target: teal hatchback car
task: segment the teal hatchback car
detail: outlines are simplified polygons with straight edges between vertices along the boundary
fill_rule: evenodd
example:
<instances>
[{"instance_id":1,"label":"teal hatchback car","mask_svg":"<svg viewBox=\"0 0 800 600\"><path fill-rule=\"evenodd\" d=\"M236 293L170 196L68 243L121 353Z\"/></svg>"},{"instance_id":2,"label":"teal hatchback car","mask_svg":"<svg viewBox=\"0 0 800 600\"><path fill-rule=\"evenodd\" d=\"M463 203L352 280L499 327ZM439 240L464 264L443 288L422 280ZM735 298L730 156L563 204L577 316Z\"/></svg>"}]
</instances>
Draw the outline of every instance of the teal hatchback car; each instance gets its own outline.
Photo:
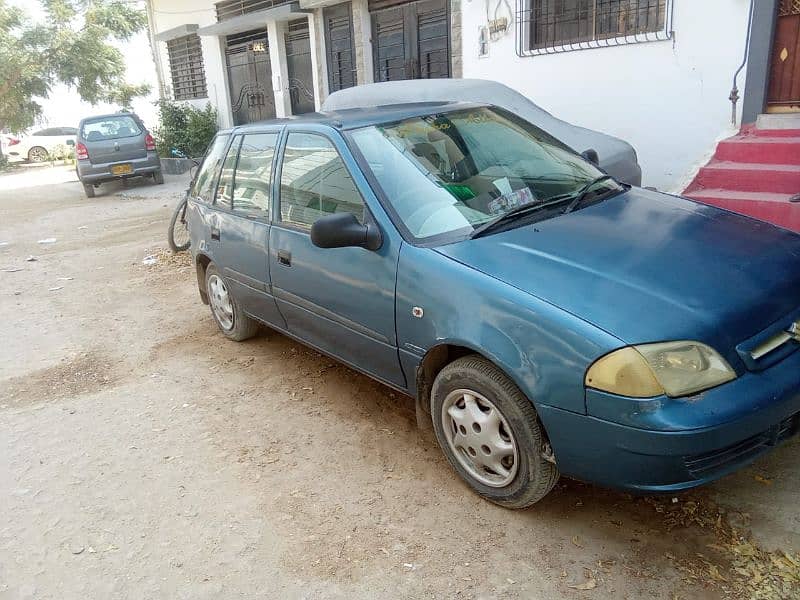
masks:
<instances>
[{"instance_id":1,"label":"teal hatchback car","mask_svg":"<svg viewBox=\"0 0 800 600\"><path fill-rule=\"evenodd\" d=\"M799 431L800 415L800 235L686 199L620 184L592 162L528 122L497 107L456 103L391 106L269 121L218 133L190 190L187 216L200 294L225 337L244 341L266 324L416 399L418 421L431 423L444 453L461 478L484 499L519 509L540 500L561 475L637 492L673 492L706 483L744 466Z\"/></svg>"}]
</instances>

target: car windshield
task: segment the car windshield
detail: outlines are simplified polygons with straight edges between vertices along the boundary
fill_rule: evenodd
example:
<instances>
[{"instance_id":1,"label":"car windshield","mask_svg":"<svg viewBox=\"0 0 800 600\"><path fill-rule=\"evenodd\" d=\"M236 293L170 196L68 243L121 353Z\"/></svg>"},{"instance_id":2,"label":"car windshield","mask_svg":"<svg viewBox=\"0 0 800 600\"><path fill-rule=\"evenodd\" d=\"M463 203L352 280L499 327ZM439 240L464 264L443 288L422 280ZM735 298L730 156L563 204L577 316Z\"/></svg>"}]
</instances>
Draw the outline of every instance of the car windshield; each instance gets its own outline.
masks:
<instances>
[{"instance_id":1,"label":"car windshield","mask_svg":"<svg viewBox=\"0 0 800 600\"><path fill-rule=\"evenodd\" d=\"M84 123L82 127L81 137L88 141L100 141L117 139L137 136L142 133L141 129L135 119L129 116L115 116Z\"/></svg>"},{"instance_id":2,"label":"car windshield","mask_svg":"<svg viewBox=\"0 0 800 600\"><path fill-rule=\"evenodd\" d=\"M481 226L523 205L546 204L554 199L578 194L589 184L603 175L597 168L547 133L501 109L480 107L426 115L397 122L354 130L351 135L395 212L411 235L418 239L457 233L469 235ZM592 187L592 194L605 193L620 186L612 179ZM557 212L542 210L553 215Z\"/></svg>"}]
</instances>

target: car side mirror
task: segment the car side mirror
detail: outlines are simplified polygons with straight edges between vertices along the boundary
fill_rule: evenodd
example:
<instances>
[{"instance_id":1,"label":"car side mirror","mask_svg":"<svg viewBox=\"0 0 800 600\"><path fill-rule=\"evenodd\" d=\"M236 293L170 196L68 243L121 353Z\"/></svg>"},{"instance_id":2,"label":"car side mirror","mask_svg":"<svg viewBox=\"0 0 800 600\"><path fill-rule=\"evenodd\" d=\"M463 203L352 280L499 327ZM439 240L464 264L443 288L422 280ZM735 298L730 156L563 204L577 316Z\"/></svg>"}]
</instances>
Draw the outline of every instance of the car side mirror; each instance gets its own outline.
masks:
<instances>
[{"instance_id":1,"label":"car side mirror","mask_svg":"<svg viewBox=\"0 0 800 600\"><path fill-rule=\"evenodd\" d=\"M581 153L581 156L598 167L600 162L598 152L594 149L588 149Z\"/></svg>"},{"instance_id":2,"label":"car side mirror","mask_svg":"<svg viewBox=\"0 0 800 600\"><path fill-rule=\"evenodd\" d=\"M380 232L376 226L371 224L362 225L352 213L342 212L320 218L311 226L311 240L314 245L321 248L361 247L371 250L378 250L382 244L382 238Z\"/></svg>"},{"instance_id":3,"label":"car side mirror","mask_svg":"<svg viewBox=\"0 0 800 600\"><path fill-rule=\"evenodd\" d=\"M66 141L66 145L71 146L75 146L75 141L71 139L69 139Z\"/></svg>"}]
</instances>

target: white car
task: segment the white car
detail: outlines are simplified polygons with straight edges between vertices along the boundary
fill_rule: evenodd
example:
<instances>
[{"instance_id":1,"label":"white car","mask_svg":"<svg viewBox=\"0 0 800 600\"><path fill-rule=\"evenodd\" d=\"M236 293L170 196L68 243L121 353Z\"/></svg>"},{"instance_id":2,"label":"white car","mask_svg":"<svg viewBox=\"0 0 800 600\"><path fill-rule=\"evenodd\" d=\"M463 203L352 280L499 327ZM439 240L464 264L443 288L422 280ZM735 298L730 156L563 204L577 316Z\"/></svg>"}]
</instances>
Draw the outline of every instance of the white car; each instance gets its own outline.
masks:
<instances>
[{"instance_id":1,"label":"white car","mask_svg":"<svg viewBox=\"0 0 800 600\"><path fill-rule=\"evenodd\" d=\"M53 158L59 158L59 153L74 146L77 129L73 127L53 127L36 131L32 134L18 137L12 136L10 140L5 140L3 149L9 160L14 161L44 162Z\"/></svg>"}]
</instances>

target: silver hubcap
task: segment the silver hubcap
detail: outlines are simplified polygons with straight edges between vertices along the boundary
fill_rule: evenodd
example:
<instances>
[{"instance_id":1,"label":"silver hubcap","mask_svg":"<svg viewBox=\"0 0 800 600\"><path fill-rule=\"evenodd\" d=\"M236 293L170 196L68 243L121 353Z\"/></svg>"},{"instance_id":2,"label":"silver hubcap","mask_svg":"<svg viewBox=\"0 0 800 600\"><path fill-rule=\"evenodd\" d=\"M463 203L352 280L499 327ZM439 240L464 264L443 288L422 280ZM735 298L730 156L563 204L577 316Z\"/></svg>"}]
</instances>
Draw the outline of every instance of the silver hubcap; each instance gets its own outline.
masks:
<instances>
[{"instance_id":1,"label":"silver hubcap","mask_svg":"<svg viewBox=\"0 0 800 600\"><path fill-rule=\"evenodd\" d=\"M233 329L234 319L233 307L229 292L223 280L218 275L212 275L208 281L210 302L214 313L221 327L227 331Z\"/></svg>"},{"instance_id":2,"label":"silver hubcap","mask_svg":"<svg viewBox=\"0 0 800 600\"><path fill-rule=\"evenodd\" d=\"M48 156L47 152L43 149L39 148L35 148L30 151L30 155L29 157L32 162L43 162L47 160Z\"/></svg>"},{"instance_id":3,"label":"silver hubcap","mask_svg":"<svg viewBox=\"0 0 800 600\"><path fill-rule=\"evenodd\" d=\"M506 486L512 482L517 473L519 458L517 445L507 421L494 404L483 396L471 390L460 389L452 392L445 398L441 415L443 427L450 448L463 468L467 470L476 480L488 486L500 488Z\"/></svg>"}]
</instances>

